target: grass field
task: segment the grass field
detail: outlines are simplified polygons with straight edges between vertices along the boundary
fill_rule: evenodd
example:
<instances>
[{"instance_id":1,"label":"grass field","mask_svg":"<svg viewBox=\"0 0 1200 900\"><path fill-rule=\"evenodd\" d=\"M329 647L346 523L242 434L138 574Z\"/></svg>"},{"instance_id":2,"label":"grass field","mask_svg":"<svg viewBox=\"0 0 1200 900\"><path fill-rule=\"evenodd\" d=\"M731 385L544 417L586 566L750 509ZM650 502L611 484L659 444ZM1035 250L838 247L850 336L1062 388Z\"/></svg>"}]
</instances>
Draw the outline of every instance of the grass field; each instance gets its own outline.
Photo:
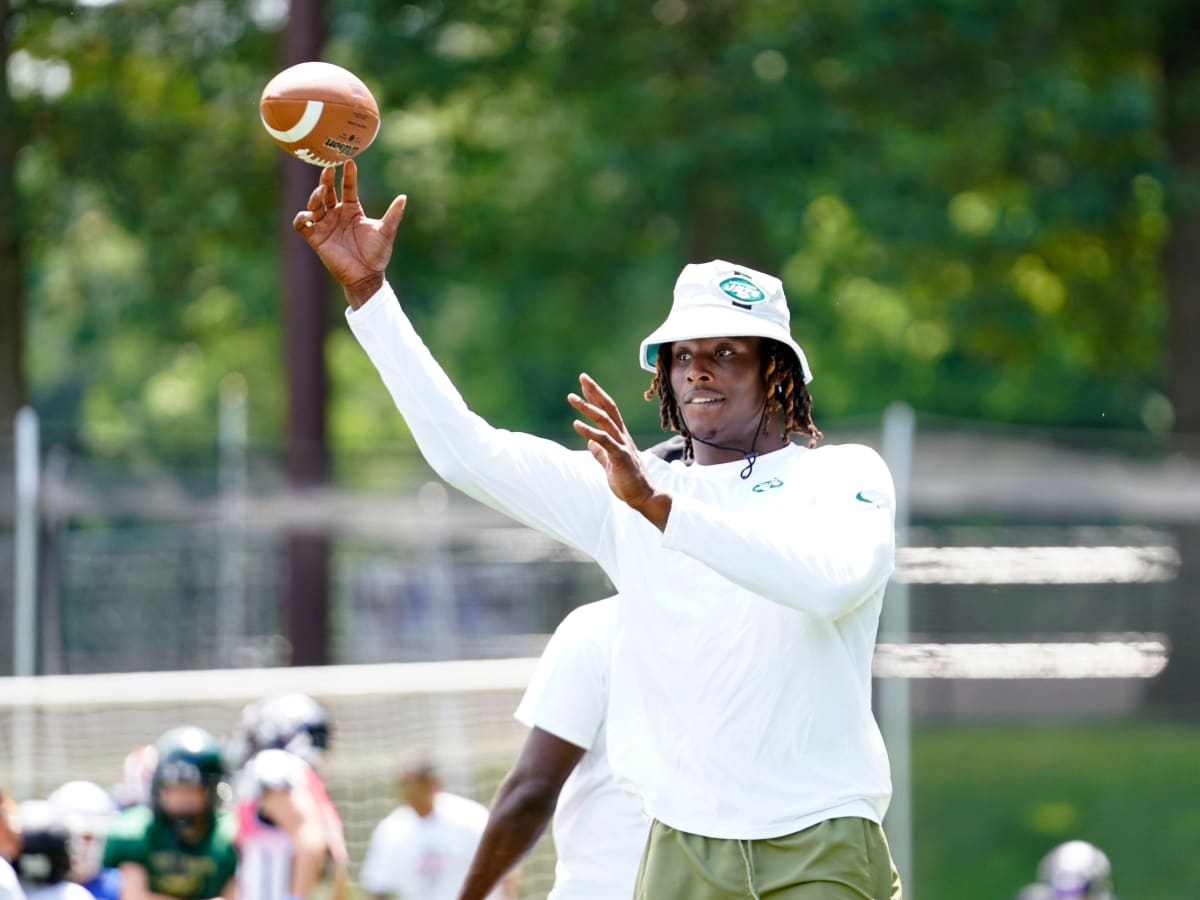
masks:
<instances>
[{"instance_id":1,"label":"grass field","mask_svg":"<svg viewBox=\"0 0 1200 900\"><path fill-rule=\"evenodd\" d=\"M922 727L915 732L913 754L916 892L905 892L914 900L1006 900L1032 879L1040 856L1057 843L1076 837L1092 841L1108 853L1113 864L1115 886L1120 900L1195 900L1200 897L1200 725L1135 722L1084 726L1021 725Z\"/></svg>"}]
</instances>

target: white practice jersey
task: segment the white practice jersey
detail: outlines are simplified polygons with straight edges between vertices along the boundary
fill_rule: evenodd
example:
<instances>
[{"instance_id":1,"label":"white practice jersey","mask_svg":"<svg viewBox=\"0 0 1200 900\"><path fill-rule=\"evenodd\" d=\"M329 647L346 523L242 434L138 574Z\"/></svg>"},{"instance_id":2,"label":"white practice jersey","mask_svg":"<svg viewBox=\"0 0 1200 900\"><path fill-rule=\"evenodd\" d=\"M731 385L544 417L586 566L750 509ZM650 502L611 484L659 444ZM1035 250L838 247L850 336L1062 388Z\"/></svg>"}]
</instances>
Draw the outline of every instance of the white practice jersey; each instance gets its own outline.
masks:
<instances>
[{"instance_id":1,"label":"white practice jersey","mask_svg":"<svg viewBox=\"0 0 1200 900\"><path fill-rule=\"evenodd\" d=\"M475 801L443 791L436 795L433 812L422 818L408 805L399 807L379 823L373 832L360 875L360 883L371 895L391 895L406 900L455 900L461 887L487 821L488 809ZM489 900L499 900L500 894L498 890L489 895Z\"/></svg>"},{"instance_id":2,"label":"white practice jersey","mask_svg":"<svg viewBox=\"0 0 1200 900\"><path fill-rule=\"evenodd\" d=\"M0 900L26 900L25 896L15 871L5 859L0 858Z\"/></svg>"},{"instance_id":3,"label":"white practice jersey","mask_svg":"<svg viewBox=\"0 0 1200 900\"><path fill-rule=\"evenodd\" d=\"M871 708L871 664L885 588L894 563L894 490L888 469L875 451L858 445L790 446L759 456L750 473L745 462L686 466L641 454L649 479L673 501L663 532L614 496L603 469L586 450L571 451L547 440L492 427L472 412L411 327L388 284L349 317L351 328L380 373L425 458L442 477L470 496L589 555L599 563L621 593L606 726L608 759L621 784L638 795L647 814L676 829L713 838L753 840L787 835L831 818L856 817L882 822L892 790L887 754Z\"/></svg>"},{"instance_id":4,"label":"white practice jersey","mask_svg":"<svg viewBox=\"0 0 1200 900\"><path fill-rule=\"evenodd\" d=\"M94 900L93 896L87 889L80 885L69 881L64 881L57 884L33 887L26 886L24 893L26 900Z\"/></svg>"},{"instance_id":5,"label":"white practice jersey","mask_svg":"<svg viewBox=\"0 0 1200 900\"><path fill-rule=\"evenodd\" d=\"M553 836L557 859L554 886L547 900L625 900L631 896L650 824L635 801L618 784L606 758L606 722L612 649L616 631L618 598L614 597L574 609L559 625L544 652L515 716L526 726L538 728L587 751L563 786L553 819Z\"/></svg>"}]
</instances>

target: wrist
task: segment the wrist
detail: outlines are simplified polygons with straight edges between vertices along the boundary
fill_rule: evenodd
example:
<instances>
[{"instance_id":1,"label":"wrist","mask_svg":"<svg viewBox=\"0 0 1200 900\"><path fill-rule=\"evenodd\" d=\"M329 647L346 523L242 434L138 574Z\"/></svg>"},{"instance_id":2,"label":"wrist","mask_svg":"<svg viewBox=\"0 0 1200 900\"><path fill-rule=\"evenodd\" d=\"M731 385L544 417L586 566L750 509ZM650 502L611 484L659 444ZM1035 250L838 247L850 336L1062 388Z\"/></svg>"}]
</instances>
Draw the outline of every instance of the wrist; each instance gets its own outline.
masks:
<instances>
[{"instance_id":1,"label":"wrist","mask_svg":"<svg viewBox=\"0 0 1200 900\"><path fill-rule=\"evenodd\" d=\"M660 530L664 530L671 510L672 500L670 494L654 489L642 498L632 502L628 502L629 506L653 524Z\"/></svg>"},{"instance_id":2,"label":"wrist","mask_svg":"<svg viewBox=\"0 0 1200 900\"><path fill-rule=\"evenodd\" d=\"M353 309L357 310L379 291L383 285L385 277L383 272L375 272L351 284L343 284L343 291L348 305Z\"/></svg>"}]
</instances>

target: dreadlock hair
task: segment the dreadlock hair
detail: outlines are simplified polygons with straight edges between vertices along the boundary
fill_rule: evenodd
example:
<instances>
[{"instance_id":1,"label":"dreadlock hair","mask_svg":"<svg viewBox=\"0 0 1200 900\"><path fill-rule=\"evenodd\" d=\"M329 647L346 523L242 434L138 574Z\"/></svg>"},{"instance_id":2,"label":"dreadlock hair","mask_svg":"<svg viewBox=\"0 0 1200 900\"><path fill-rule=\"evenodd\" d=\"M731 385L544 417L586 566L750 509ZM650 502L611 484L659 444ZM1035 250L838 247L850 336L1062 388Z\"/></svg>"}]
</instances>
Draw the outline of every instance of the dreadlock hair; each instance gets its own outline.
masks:
<instances>
[{"instance_id":1,"label":"dreadlock hair","mask_svg":"<svg viewBox=\"0 0 1200 900\"><path fill-rule=\"evenodd\" d=\"M805 383L803 372L793 351L778 340L767 338L763 340L764 366L764 380L767 391L765 419L770 422L781 420L781 439L788 440L792 434L807 435L807 447L814 448L823 435L812 419L812 398ZM683 459L694 459L693 441L677 402L670 381L671 347L670 343L659 346L656 362L656 371L644 397L648 402L658 397L661 427L682 434L684 440Z\"/></svg>"}]
</instances>

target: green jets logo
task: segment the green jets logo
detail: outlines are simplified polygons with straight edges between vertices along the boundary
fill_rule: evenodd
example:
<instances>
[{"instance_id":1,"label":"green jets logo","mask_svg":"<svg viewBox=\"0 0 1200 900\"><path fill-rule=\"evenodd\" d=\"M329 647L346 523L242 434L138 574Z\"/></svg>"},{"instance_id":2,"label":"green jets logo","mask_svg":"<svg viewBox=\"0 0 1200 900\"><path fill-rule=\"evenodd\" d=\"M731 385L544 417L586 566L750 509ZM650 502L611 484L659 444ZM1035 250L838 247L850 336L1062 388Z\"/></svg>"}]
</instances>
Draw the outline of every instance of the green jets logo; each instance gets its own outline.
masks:
<instances>
[{"instance_id":1,"label":"green jets logo","mask_svg":"<svg viewBox=\"0 0 1200 900\"><path fill-rule=\"evenodd\" d=\"M739 276L733 276L721 281L718 286L723 292L734 300L743 303L755 303L765 299L765 293L756 285L745 277Z\"/></svg>"},{"instance_id":2,"label":"green jets logo","mask_svg":"<svg viewBox=\"0 0 1200 900\"><path fill-rule=\"evenodd\" d=\"M778 478L774 477L770 479L756 484L752 487L752 491L756 493L762 493L783 486L784 482Z\"/></svg>"}]
</instances>

